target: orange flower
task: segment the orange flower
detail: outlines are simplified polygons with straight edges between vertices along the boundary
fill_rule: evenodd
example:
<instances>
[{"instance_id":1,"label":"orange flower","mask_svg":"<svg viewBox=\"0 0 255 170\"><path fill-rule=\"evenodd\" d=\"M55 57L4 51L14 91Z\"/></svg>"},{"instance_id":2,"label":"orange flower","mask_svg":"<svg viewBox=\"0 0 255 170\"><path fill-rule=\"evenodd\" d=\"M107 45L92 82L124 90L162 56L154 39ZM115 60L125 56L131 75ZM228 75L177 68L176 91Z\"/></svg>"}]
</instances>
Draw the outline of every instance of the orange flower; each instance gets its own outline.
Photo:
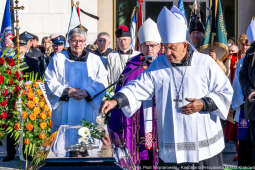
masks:
<instances>
[{"instance_id":1,"label":"orange flower","mask_svg":"<svg viewBox=\"0 0 255 170\"><path fill-rule=\"evenodd\" d=\"M48 117L47 116L43 111L40 115L40 117L43 121L44 120Z\"/></svg>"},{"instance_id":2,"label":"orange flower","mask_svg":"<svg viewBox=\"0 0 255 170\"><path fill-rule=\"evenodd\" d=\"M42 108L44 108L45 103L42 101L40 103L39 101L39 106Z\"/></svg>"},{"instance_id":3,"label":"orange flower","mask_svg":"<svg viewBox=\"0 0 255 170\"><path fill-rule=\"evenodd\" d=\"M25 146L26 145L29 145L30 143L29 139L27 137L24 141Z\"/></svg>"},{"instance_id":4,"label":"orange flower","mask_svg":"<svg viewBox=\"0 0 255 170\"><path fill-rule=\"evenodd\" d=\"M44 109L46 112L50 110L49 109L48 105L46 105L45 104Z\"/></svg>"},{"instance_id":5,"label":"orange flower","mask_svg":"<svg viewBox=\"0 0 255 170\"><path fill-rule=\"evenodd\" d=\"M15 123L14 128L15 130L19 130L20 128L20 124L19 123Z\"/></svg>"},{"instance_id":6,"label":"orange flower","mask_svg":"<svg viewBox=\"0 0 255 170\"><path fill-rule=\"evenodd\" d=\"M51 139L47 138L44 140L43 139L42 146L45 147L50 145L49 140Z\"/></svg>"},{"instance_id":7,"label":"orange flower","mask_svg":"<svg viewBox=\"0 0 255 170\"><path fill-rule=\"evenodd\" d=\"M51 129L51 120L49 120L49 125Z\"/></svg>"},{"instance_id":8,"label":"orange flower","mask_svg":"<svg viewBox=\"0 0 255 170\"><path fill-rule=\"evenodd\" d=\"M28 100L29 99L33 99L34 98L34 94L31 92L27 93Z\"/></svg>"},{"instance_id":9,"label":"orange flower","mask_svg":"<svg viewBox=\"0 0 255 170\"><path fill-rule=\"evenodd\" d=\"M25 120L27 117L27 112L22 112L22 116Z\"/></svg>"},{"instance_id":10,"label":"orange flower","mask_svg":"<svg viewBox=\"0 0 255 170\"><path fill-rule=\"evenodd\" d=\"M30 120L34 121L36 118L36 114L33 113L29 115Z\"/></svg>"},{"instance_id":11,"label":"orange flower","mask_svg":"<svg viewBox=\"0 0 255 170\"><path fill-rule=\"evenodd\" d=\"M25 125L27 130L30 131L34 130L33 129L33 125L30 123L29 123Z\"/></svg>"},{"instance_id":12,"label":"orange flower","mask_svg":"<svg viewBox=\"0 0 255 170\"><path fill-rule=\"evenodd\" d=\"M30 84L25 84L25 88L27 89L31 89L31 88Z\"/></svg>"},{"instance_id":13,"label":"orange flower","mask_svg":"<svg viewBox=\"0 0 255 170\"><path fill-rule=\"evenodd\" d=\"M44 130L47 126L47 123L45 122L41 122L40 124L40 128Z\"/></svg>"},{"instance_id":14,"label":"orange flower","mask_svg":"<svg viewBox=\"0 0 255 170\"><path fill-rule=\"evenodd\" d=\"M48 112L48 117L51 117L52 113L51 115L51 111Z\"/></svg>"},{"instance_id":15,"label":"orange flower","mask_svg":"<svg viewBox=\"0 0 255 170\"><path fill-rule=\"evenodd\" d=\"M46 137L45 133L40 133L39 137L40 139L44 139Z\"/></svg>"},{"instance_id":16,"label":"orange flower","mask_svg":"<svg viewBox=\"0 0 255 170\"><path fill-rule=\"evenodd\" d=\"M30 88L29 90L28 88L28 93L34 93L32 88Z\"/></svg>"},{"instance_id":17,"label":"orange flower","mask_svg":"<svg viewBox=\"0 0 255 170\"><path fill-rule=\"evenodd\" d=\"M42 95L42 91L39 89L37 89L36 92L40 97Z\"/></svg>"},{"instance_id":18,"label":"orange flower","mask_svg":"<svg viewBox=\"0 0 255 170\"><path fill-rule=\"evenodd\" d=\"M57 131L55 131L50 137L50 141L53 142L57 134Z\"/></svg>"},{"instance_id":19,"label":"orange flower","mask_svg":"<svg viewBox=\"0 0 255 170\"><path fill-rule=\"evenodd\" d=\"M37 105L39 101L39 98L38 97L34 97L33 100Z\"/></svg>"},{"instance_id":20,"label":"orange flower","mask_svg":"<svg viewBox=\"0 0 255 170\"><path fill-rule=\"evenodd\" d=\"M38 87L37 86L37 82L34 82L33 85L34 88Z\"/></svg>"},{"instance_id":21,"label":"orange flower","mask_svg":"<svg viewBox=\"0 0 255 170\"><path fill-rule=\"evenodd\" d=\"M33 108L35 104L33 101L29 101L25 104L29 107L27 108Z\"/></svg>"},{"instance_id":22,"label":"orange flower","mask_svg":"<svg viewBox=\"0 0 255 170\"><path fill-rule=\"evenodd\" d=\"M40 107L36 107L33 109L33 113L37 115L38 114L40 113Z\"/></svg>"}]
</instances>

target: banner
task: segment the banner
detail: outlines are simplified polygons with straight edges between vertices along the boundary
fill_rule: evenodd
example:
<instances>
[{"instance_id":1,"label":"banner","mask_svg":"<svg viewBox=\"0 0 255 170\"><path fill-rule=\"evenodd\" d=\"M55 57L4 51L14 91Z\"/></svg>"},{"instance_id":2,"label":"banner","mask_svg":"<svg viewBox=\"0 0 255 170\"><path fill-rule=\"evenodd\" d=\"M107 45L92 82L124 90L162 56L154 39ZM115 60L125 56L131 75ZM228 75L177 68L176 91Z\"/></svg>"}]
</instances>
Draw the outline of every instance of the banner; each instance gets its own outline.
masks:
<instances>
[{"instance_id":1,"label":"banner","mask_svg":"<svg viewBox=\"0 0 255 170\"><path fill-rule=\"evenodd\" d=\"M200 48L201 53L202 52L207 52L211 49L215 49L217 57L218 58L223 61L228 55L227 35L227 34L224 21L222 8L220 0L215 0L213 4L211 0L210 9L210 14L207 19L205 30L205 32L204 39Z\"/></svg>"},{"instance_id":2,"label":"banner","mask_svg":"<svg viewBox=\"0 0 255 170\"><path fill-rule=\"evenodd\" d=\"M6 3L4 14L2 22L0 37L0 57L4 50L9 47L10 48L7 54L11 52L9 51L12 51L14 47L14 45L12 41L13 37L14 37L13 32L11 25L11 21L10 4L10 0L7 0Z\"/></svg>"}]
</instances>

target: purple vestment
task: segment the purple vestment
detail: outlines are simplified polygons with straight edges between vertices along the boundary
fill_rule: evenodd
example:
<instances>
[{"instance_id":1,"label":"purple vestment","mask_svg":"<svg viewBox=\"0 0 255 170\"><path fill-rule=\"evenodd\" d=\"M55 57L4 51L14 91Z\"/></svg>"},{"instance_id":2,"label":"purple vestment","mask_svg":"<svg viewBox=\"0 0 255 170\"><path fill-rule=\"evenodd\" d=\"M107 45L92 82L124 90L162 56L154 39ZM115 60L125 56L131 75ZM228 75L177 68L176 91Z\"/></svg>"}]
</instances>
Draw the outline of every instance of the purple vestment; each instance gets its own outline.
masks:
<instances>
[{"instance_id":1,"label":"purple vestment","mask_svg":"<svg viewBox=\"0 0 255 170\"><path fill-rule=\"evenodd\" d=\"M141 160L148 160L149 158L148 154L148 150L146 150L144 142L142 142L145 137L143 107L140 107L132 117L128 118L124 115L121 109L115 109L111 111L111 116L109 124L109 128L113 131L117 133L121 136L125 143L135 164L139 165ZM142 58L142 54L134 57L127 63L125 68L123 72L124 80L123 84L118 84L115 92L120 91L121 87L128 83L129 81L134 80L149 66L147 64L143 63ZM157 137L155 103L153 109L153 118L152 139L153 165L156 165L158 154Z\"/></svg>"}]
</instances>

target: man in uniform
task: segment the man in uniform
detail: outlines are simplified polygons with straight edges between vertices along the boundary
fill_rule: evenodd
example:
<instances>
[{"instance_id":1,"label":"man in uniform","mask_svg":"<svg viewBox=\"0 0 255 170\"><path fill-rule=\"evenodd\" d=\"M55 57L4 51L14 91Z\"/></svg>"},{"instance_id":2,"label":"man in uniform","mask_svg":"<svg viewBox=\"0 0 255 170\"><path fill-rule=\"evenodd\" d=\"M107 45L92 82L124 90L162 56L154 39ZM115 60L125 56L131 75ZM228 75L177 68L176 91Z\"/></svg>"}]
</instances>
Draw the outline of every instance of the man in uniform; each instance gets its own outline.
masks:
<instances>
[{"instance_id":1,"label":"man in uniform","mask_svg":"<svg viewBox=\"0 0 255 170\"><path fill-rule=\"evenodd\" d=\"M23 36L27 37L28 40L27 45L27 50L24 57L24 61L25 61L28 67L28 69L24 72L27 74L28 74L32 73L37 74L37 78L42 78L44 71L45 67L44 69L43 55L39 49L32 47L32 44L33 34L30 33L26 31L19 36Z\"/></svg>"},{"instance_id":2,"label":"man in uniform","mask_svg":"<svg viewBox=\"0 0 255 170\"><path fill-rule=\"evenodd\" d=\"M50 56L44 59L47 66L49 64L50 60L55 54L63 51L64 49L65 41L65 37L62 35L60 35L52 39L53 49L54 50L50 55Z\"/></svg>"}]
</instances>

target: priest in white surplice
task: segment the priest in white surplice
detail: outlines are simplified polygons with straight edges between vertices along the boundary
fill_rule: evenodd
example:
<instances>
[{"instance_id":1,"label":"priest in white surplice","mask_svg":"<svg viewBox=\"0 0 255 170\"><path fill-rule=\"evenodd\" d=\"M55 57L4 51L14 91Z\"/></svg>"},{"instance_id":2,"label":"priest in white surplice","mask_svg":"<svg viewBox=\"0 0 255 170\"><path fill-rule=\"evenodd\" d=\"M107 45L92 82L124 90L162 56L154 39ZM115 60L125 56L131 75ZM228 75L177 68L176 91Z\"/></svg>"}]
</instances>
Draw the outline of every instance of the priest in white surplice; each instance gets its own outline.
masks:
<instances>
[{"instance_id":1,"label":"priest in white surplice","mask_svg":"<svg viewBox=\"0 0 255 170\"><path fill-rule=\"evenodd\" d=\"M53 111L52 116L52 129L53 131L57 130L59 126L64 124L73 125L81 125L82 118L95 123L96 117L98 113L99 106L103 98L104 94L100 95L91 101L92 97L107 86L107 72L99 56L91 53L85 50L86 32L79 28L76 28L69 32L69 40L68 40L70 47L65 51L56 54L51 60L45 73L45 85L48 98L52 106Z\"/></svg>"},{"instance_id":2,"label":"priest in white surplice","mask_svg":"<svg viewBox=\"0 0 255 170\"><path fill-rule=\"evenodd\" d=\"M174 6L170 11L164 7L158 16L157 23L158 27L166 52L164 56L158 56L147 70L140 75L138 79L131 81L125 86L114 96L112 100L105 101L100 110L102 113L106 113L115 107L122 108L122 110L129 118L136 111L141 101L146 100L154 95L156 100L156 105L158 137L160 165L171 166L196 166L197 168L201 166L217 167L222 168L223 164L221 151L224 149L224 139L220 119L226 119L229 109L233 92L230 82L224 73L210 56L200 53L191 47L186 40L187 28L187 24L181 12Z\"/></svg>"},{"instance_id":3,"label":"priest in white surplice","mask_svg":"<svg viewBox=\"0 0 255 170\"><path fill-rule=\"evenodd\" d=\"M134 57L141 53L132 49L131 48L131 34L127 26L123 25L120 25L117 30L116 32L117 42L118 47L116 51L110 53L107 58L107 64L108 78L109 84L113 83L118 80L125 67L127 62L133 58Z\"/></svg>"}]
</instances>

